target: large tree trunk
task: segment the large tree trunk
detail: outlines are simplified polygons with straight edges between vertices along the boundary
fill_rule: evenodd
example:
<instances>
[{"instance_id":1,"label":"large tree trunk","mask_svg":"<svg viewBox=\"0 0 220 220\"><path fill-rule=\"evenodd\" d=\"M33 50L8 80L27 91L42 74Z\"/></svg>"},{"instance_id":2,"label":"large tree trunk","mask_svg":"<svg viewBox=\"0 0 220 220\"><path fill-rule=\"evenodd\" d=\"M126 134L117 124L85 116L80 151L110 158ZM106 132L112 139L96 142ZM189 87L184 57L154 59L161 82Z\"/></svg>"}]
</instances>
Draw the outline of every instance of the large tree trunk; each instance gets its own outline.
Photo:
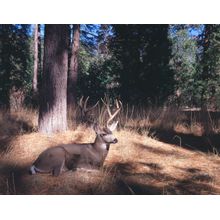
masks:
<instances>
[{"instance_id":1,"label":"large tree trunk","mask_svg":"<svg viewBox=\"0 0 220 220\"><path fill-rule=\"evenodd\" d=\"M34 37L34 71L32 84L33 92L36 93L37 93L37 89L38 90L37 88L38 78L37 79L38 75L38 24L35 24Z\"/></svg>"},{"instance_id":2,"label":"large tree trunk","mask_svg":"<svg viewBox=\"0 0 220 220\"><path fill-rule=\"evenodd\" d=\"M67 129L67 79L68 61L68 25L45 25L45 37L44 52L43 75L42 85L41 89L39 117L39 131L45 133L51 133L63 131Z\"/></svg>"},{"instance_id":3,"label":"large tree trunk","mask_svg":"<svg viewBox=\"0 0 220 220\"><path fill-rule=\"evenodd\" d=\"M80 41L80 24L76 24L73 28L73 37L71 53L69 70L68 85L68 106L75 106L76 102L76 89L78 74L78 56Z\"/></svg>"}]
</instances>

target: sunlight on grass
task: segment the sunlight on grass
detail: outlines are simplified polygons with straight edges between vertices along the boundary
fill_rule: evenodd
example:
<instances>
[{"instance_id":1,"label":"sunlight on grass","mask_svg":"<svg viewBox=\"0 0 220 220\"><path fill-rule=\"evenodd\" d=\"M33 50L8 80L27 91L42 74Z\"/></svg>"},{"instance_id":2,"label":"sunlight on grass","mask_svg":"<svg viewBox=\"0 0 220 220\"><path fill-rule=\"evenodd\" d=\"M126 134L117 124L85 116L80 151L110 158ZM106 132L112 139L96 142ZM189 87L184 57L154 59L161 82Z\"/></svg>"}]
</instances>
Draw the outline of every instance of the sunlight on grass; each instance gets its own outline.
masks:
<instances>
[{"instance_id":1,"label":"sunlight on grass","mask_svg":"<svg viewBox=\"0 0 220 220\"><path fill-rule=\"evenodd\" d=\"M29 176L27 172L28 168L41 152L47 148L62 144L94 142L95 133L91 127L80 124L78 118L79 112L77 109L69 114L69 130L65 132L48 136L35 132L37 127L37 115L36 111L26 109L20 112L11 114L4 111L0 112L1 142L0 147L1 151L0 174L0 193L3 194L220 194L220 189L219 166L220 162L216 142L212 142L212 136L208 137L203 137L204 132L201 121L199 121L199 113L184 112L174 108L142 109L131 108L123 109L119 116L119 130L114 133L120 142L111 146L103 168L92 172L76 170L75 172L69 171L56 178L53 177L49 174L41 174L34 176ZM96 110L94 110L91 114L95 115L99 114L98 120L103 126L105 123L105 110L100 107ZM213 135L218 134L219 128L219 119L212 116ZM205 140L198 146L194 144L203 139ZM202 147L206 148L210 147L210 151L205 152Z\"/></svg>"}]
</instances>

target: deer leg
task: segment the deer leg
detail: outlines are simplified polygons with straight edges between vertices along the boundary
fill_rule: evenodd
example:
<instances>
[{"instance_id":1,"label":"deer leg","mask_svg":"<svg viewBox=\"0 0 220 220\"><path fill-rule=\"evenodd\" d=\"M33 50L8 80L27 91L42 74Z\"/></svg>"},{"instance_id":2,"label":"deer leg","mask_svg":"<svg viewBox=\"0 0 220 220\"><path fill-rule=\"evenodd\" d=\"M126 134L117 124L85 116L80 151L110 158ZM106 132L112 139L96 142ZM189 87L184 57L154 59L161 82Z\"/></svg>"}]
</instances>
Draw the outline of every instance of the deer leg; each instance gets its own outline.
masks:
<instances>
[{"instance_id":1,"label":"deer leg","mask_svg":"<svg viewBox=\"0 0 220 220\"><path fill-rule=\"evenodd\" d=\"M32 175L36 174L35 166L33 165L32 165L29 170L29 174Z\"/></svg>"},{"instance_id":2,"label":"deer leg","mask_svg":"<svg viewBox=\"0 0 220 220\"><path fill-rule=\"evenodd\" d=\"M68 170L76 170L78 161L79 161L80 157L80 156L79 154L75 154L73 155L72 155L67 158L66 157L65 166L66 166Z\"/></svg>"},{"instance_id":3,"label":"deer leg","mask_svg":"<svg viewBox=\"0 0 220 220\"><path fill-rule=\"evenodd\" d=\"M65 160L63 160L61 164L54 167L52 171L53 176L57 176L56 177L60 175L62 171L64 166Z\"/></svg>"}]
</instances>

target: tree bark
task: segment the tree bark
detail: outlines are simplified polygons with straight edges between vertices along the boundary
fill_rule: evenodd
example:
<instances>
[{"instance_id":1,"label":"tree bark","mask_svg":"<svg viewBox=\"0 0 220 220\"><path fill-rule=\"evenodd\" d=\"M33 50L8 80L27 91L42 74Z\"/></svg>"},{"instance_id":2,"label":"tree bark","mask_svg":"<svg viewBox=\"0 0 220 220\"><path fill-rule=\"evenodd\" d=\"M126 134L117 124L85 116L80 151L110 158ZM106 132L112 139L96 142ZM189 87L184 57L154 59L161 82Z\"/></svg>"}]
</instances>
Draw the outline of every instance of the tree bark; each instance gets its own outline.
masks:
<instances>
[{"instance_id":1,"label":"tree bark","mask_svg":"<svg viewBox=\"0 0 220 220\"><path fill-rule=\"evenodd\" d=\"M42 49L41 44L42 46L41 37L41 26L42 25L38 24L38 84L39 86L40 81L39 79L42 74L42 65L43 67L42 62L43 64L42 55Z\"/></svg>"},{"instance_id":2,"label":"tree bark","mask_svg":"<svg viewBox=\"0 0 220 220\"><path fill-rule=\"evenodd\" d=\"M65 131L67 128L67 81L68 59L68 25L45 25L45 38L44 51L43 74L43 78L41 87L40 92L40 99L39 122L39 132L50 134L51 133Z\"/></svg>"},{"instance_id":3,"label":"tree bark","mask_svg":"<svg viewBox=\"0 0 220 220\"><path fill-rule=\"evenodd\" d=\"M202 73L202 79L204 82L209 80L210 76L210 65L208 65L207 61L209 58L207 55L208 50L210 47L210 42L212 31L213 33L214 25L212 24L206 24L204 28L204 33L202 45L203 47L203 53L202 62L203 66ZM208 108L208 100L206 96L206 93L208 88L206 86L204 87L203 88L201 94L201 121L204 131L204 135L209 135L212 130L212 126L210 122Z\"/></svg>"},{"instance_id":4,"label":"tree bark","mask_svg":"<svg viewBox=\"0 0 220 220\"><path fill-rule=\"evenodd\" d=\"M68 86L68 106L75 106L76 102L77 89L76 89L78 74L78 57L80 42L80 24L75 24L73 30L73 36L71 52L70 63L69 69Z\"/></svg>"},{"instance_id":5,"label":"tree bark","mask_svg":"<svg viewBox=\"0 0 220 220\"><path fill-rule=\"evenodd\" d=\"M38 90L37 88L38 78L37 80L38 72L38 24L35 24L34 37L34 71L32 84L33 92L36 94Z\"/></svg>"}]
</instances>

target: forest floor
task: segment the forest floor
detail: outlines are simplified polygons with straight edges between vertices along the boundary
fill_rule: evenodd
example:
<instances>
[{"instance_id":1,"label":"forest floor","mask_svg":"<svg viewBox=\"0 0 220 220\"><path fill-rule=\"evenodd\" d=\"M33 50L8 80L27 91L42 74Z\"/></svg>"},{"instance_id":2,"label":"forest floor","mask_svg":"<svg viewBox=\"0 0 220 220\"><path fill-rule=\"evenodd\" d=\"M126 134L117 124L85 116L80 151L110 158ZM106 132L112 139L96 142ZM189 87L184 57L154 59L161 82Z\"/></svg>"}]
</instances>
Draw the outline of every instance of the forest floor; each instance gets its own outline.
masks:
<instances>
[{"instance_id":1,"label":"forest floor","mask_svg":"<svg viewBox=\"0 0 220 220\"><path fill-rule=\"evenodd\" d=\"M35 132L37 118L36 113L28 111L21 114L12 114L2 111L0 114L0 149L1 153L0 168L0 194L42 194L46 195L57 194L144 194L189 194L193 195L198 194L220 194L220 158L218 154L218 147L220 147L219 130L209 135L204 135L201 128L197 122L189 132L189 127L179 123L171 129L165 129L164 126L152 126L146 130L141 130L133 129L127 123L127 127L120 129L114 133L119 142L111 145L109 152L104 164L104 168L92 171L79 170L66 172L55 178L50 174L45 174L29 175L28 172L29 167L42 151L47 148L61 144L90 142L94 141L95 133L91 128L87 128L82 125L77 126L76 129L70 130L66 132L49 136Z\"/></svg>"}]
</instances>

